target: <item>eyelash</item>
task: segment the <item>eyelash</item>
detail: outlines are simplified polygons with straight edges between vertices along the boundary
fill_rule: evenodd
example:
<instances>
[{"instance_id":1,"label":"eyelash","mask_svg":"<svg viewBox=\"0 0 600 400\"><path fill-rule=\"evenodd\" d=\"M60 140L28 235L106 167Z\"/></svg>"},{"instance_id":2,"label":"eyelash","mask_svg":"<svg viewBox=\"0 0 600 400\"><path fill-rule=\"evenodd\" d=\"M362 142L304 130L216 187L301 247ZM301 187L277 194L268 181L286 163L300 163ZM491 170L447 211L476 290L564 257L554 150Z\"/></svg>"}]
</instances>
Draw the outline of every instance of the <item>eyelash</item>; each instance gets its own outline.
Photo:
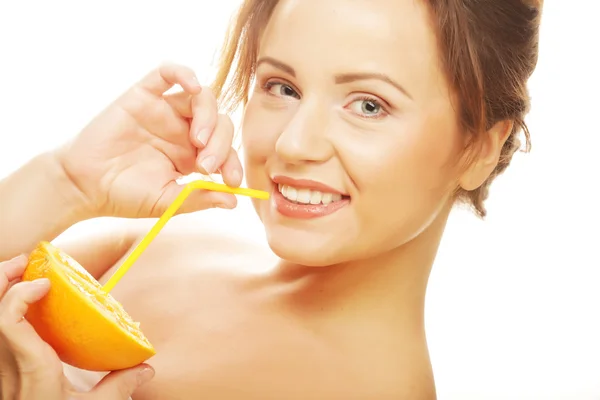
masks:
<instances>
[{"instance_id":1,"label":"eyelash","mask_svg":"<svg viewBox=\"0 0 600 400\"><path fill-rule=\"evenodd\" d=\"M358 101L366 102L370 102L372 103L381 110L381 114L368 116L361 113L352 112L361 118L368 119L380 119L390 114L384 102L372 96L361 95L357 98L353 99L350 105ZM268 95L278 98L285 97L289 96L282 96L271 93L271 90L274 86L279 85L285 86L289 88L299 97L298 91L289 84L285 82L274 80L270 80L272 81L267 81L261 85L261 89Z\"/></svg>"},{"instance_id":2,"label":"eyelash","mask_svg":"<svg viewBox=\"0 0 600 400\"><path fill-rule=\"evenodd\" d=\"M281 81L273 80L271 81L267 81L263 84L261 86L262 90L268 95L279 98L282 97L274 94L269 91L273 88L273 86L279 85L286 86L293 90L296 95L299 96L298 91L295 89L289 84Z\"/></svg>"}]
</instances>

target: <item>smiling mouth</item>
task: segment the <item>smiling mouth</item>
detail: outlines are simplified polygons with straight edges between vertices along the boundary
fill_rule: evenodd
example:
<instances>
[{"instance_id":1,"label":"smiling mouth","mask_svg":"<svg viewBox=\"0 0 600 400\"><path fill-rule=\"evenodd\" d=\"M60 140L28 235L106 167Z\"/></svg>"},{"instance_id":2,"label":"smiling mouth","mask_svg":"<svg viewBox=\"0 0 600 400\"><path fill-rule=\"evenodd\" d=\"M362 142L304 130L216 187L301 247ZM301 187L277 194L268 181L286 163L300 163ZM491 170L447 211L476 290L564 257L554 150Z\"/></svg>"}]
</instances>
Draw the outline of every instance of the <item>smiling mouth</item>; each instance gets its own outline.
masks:
<instances>
[{"instance_id":1,"label":"smiling mouth","mask_svg":"<svg viewBox=\"0 0 600 400\"><path fill-rule=\"evenodd\" d=\"M309 189L305 187L298 187L281 183L277 183L274 189L273 204L278 213L286 217L296 219L311 219L323 217L335 213L350 204L350 196L343 195L339 193L318 190L313 188ZM313 182L311 186L319 186Z\"/></svg>"},{"instance_id":2,"label":"smiling mouth","mask_svg":"<svg viewBox=\"0 0 600 400\"><path fill-rule=\"evenodd\" d=\"M303 188L298 188L288 185L282 184L278 184L278 190L285 199L295 204L314 205L327 205L347 199L350 197L337 193L331 193Z\"/></svg>"}]
</instances>

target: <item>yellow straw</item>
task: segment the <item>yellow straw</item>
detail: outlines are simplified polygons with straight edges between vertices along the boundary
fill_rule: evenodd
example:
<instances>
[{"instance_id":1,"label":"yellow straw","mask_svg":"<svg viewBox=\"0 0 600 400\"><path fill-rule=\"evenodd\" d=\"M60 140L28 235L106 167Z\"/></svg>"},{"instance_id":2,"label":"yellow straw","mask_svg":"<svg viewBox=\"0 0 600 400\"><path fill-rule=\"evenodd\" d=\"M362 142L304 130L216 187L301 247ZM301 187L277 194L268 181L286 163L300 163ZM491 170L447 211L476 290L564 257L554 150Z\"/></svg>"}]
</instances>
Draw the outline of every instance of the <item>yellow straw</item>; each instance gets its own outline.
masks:
<instances>
[{"instance_id":1,"label":"yellow straw","mask_svg":"<svg viewBox=\"0 0 600 400\"><path fill-rule=\"evenodd\" d=\"M188 183L173 202L141 241L103 287L104 291L107 293L111 291L138 258L159 233L168 221L177 211L191 192L197 189L216 191L247 196L259 199L266 200L270 198L268 192L245 188L234 188L218 183L199 180Z\"/></svg>"}]
</instances>

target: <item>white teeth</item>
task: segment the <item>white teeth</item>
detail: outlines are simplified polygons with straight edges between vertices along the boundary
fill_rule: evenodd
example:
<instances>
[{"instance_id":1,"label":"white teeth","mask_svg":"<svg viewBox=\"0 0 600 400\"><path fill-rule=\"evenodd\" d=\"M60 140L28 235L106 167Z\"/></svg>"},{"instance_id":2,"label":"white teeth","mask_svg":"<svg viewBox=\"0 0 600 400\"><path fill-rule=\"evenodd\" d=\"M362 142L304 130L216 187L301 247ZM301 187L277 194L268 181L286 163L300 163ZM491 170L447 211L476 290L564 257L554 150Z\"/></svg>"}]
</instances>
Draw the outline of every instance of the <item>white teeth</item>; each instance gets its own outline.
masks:
<instances>
[{"instance_id":1,"label":"white teeth","mask_svg":"<svg viewBox=\"0 0 600 400\"><path fill-rule=\"evenodd\" d=\"M306 204L310 203L311 199L311 191L308 189L299 189L297 192L297 196L296 201L300 203L304 203Z\"/></svg>"},{"instance_id":2,"label":"white teeth","mask_svg":"<svg viewBox=\"0 0 600 400\"><path fill-rule=\"evenodd\" d=\"M298 191L296 188L289 186L288 186L286 190L285 197L292 201L296 201L297 199Z\"/></svg>"},{"instance_id":3,"label":"white teeth","mask_svg":"<svg viewBox=\"0 0 600 400\"><path fill-rule=\"evenodd\" d=\"M321 192L315 191L311 191L310 202L312 204L320 204L323 196Z\"/></svg>"},{"instance_id":4,"label":"white teeth","mask_svg":"<svg viewBox=\"0 0 600 400\"><path fill-rule=\"evenodd\" d=\"M326 205L336 201L342 200L342 195L340 194L326 193L314 190L304 189L299 189L291 186L279 184L278 188L284 197L291 201L303 204L322 204Z\"/></svg>"}]
</instances>

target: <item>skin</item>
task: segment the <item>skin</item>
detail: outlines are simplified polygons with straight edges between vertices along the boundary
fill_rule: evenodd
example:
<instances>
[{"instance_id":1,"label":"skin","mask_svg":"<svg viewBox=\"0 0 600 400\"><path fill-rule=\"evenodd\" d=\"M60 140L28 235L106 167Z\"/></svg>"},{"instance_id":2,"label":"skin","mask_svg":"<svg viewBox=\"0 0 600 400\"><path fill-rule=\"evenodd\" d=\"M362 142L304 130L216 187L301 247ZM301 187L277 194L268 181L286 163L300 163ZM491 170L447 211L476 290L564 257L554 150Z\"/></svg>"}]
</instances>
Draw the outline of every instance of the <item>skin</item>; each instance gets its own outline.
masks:
<instances>
[{"instance_id":1,"label":"skin","mask_svg":"<svg viewBox=\"0 0 600 400\"><path fill-rule=\"evenodd\" d=\"M424 4L410 0L284 0L278 6L261 39L256 86L244 115L243 132L248 187L271 191L275 186L270 178L277 175L316 180L350 196L350 205L326 217L302 221L280 215L271 202L253 201L264 227L270 250L212 232L198 219L191 223L184 218L172 221L112 293L125 307L159 351L149 362L156 371L155 378L132 395L135 400L200 398L289 399L343 398L348 399L435 399L435 390L424 330L424 298L429 274L457 188L476 189L494 169L511 124L499 123L483 139L475 161L466 168L459 168L466 135L459 129L453 107L453 99L440 66L435 36ZM149 227L142 226L82 243L57 243L104 283ZM100 376L67 368L67 375L82 386L92 386ZM365 73L384 74L396 85L379 79L349 79ZM225 142L219 154L227 153L231 140ZM189 127L194 143L198 129Z\"/></svg>"},{"instance_id":2,"label":"skin","mask_svg":"<svg viewBox=\"0 0 600 400\"><path fill-rule=\"evenodd\" d=\"M456 171L448 167L462 145L441 71L430 61L435 58L435 38L426 22L427 14L419 2L401 1L356 2L339 14L339 1L318 7L310 1L305 3L285 2L277 10L263 38L259 59L258 84L279 82L266 93L259 87L248 105L243 129L247 158L246 167L248 184L255 187L271 187L269 176L283 175L321 181L352 197L351 205L329 217L303 222L289 220L281 216L267 203L255 203L264 225L272 249L281 257L293 263L314 265L353 264L355 259L367 259L393 253L422 233L440 216L442 220L452 191L456 186ZM384 74L404 88L405 93L388 83L375 79L351 81L342 77L362 73ZM269 63L271 58L294 69L294 75ZM321 28L307 31L309 21ZM362 107L372 107L376 112L364 112ZM369 24L370 30L358 29L362 24ZM300 242L306 247L295 246Z\"/></svg>"}]
</instances>

